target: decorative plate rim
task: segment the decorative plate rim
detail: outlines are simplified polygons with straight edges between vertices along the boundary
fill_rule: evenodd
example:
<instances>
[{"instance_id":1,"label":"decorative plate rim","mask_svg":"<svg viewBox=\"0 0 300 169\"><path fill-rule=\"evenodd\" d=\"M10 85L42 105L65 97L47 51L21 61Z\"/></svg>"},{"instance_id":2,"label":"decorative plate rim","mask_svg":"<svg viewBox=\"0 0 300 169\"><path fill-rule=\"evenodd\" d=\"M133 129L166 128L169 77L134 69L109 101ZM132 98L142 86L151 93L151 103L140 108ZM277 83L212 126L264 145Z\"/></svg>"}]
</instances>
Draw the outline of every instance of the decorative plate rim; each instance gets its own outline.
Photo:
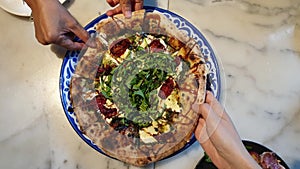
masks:
<instances>
[{"instance_id":1,"label":"decorative plate rim","mask_svg":"<svg viewBox=\"0 0 300 169\"><path fill-rule=\"evenodd\" d=\"M200 31L188 21L182 17L170 11L156 7L143 6L146 12L158 12L163 14L171 20L179 29L187 32L189 36L193 37L197 42L200 45L201 51L204 56L206 60L211 60L207 64L209 71L208 76L208 80L210 80L210 88L215 97L219 100L221 95L221 79L219 66L217 58L211 46L208 41ZM67 51L62 63L60 74L59 85L59 89L62 106L66 116L68 120L72 127L75 131L86 143L97 151L106 156L111 157L105 153L98 147L86 136L81 132L75 117L70 100L70 89L69 91L70 80L75 70L76 63L78 61L76 57L80 51ZM93 20L84 27L90 33L94 32L93 28L95 24L104 19L109 17L105 14L99 16ZM175 155L183 151L192 145L196 140L194 134L184 147L171 155L163 159L166 159ZM77 37L74 41L80 41Z\"/></svg>"}]
</instances>

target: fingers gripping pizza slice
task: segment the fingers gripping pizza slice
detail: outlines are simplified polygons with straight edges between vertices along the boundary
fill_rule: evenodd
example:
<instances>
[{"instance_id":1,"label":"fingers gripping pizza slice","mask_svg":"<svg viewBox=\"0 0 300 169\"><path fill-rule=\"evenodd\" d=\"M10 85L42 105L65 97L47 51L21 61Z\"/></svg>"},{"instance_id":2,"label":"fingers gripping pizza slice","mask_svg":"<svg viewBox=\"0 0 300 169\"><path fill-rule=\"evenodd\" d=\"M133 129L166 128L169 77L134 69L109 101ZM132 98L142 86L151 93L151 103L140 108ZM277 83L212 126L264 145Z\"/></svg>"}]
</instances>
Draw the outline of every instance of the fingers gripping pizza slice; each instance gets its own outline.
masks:
<instances>
[{"instance_id":1,"label":"fingers gripping pizza slice","mask_svg":"<svg viewBox=\"0 0 300 169\"><path fill-rule=\"evenodd\" d=\"M202 103L204 99L207 72L204 59L201 54L199 45L191 38L176 29L175 25L161 14L148 14L143 11L133 12L133 17L127 24L123 16L116 16L96 25L98 48L94 49L88 49L79 61L71 81L71 100L78 123L82 132L96 144L105 154L120 160L138 166L142 166L162 159L181 149L190 139L197 123L199 114L192 111L191 106L195 102ZM130 31L124 33L124 29Z\"/></svg>"}]
</instances>

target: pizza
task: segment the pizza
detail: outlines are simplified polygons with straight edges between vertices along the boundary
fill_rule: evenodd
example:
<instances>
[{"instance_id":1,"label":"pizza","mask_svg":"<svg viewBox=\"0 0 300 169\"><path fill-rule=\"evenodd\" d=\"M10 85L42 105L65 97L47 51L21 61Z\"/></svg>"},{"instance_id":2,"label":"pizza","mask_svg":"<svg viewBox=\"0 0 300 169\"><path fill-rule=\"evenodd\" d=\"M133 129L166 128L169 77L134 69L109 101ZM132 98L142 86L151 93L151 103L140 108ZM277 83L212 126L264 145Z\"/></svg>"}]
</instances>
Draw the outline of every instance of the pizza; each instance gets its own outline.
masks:
<instances>
[{"instance_id":1,"label":"pizza","mask_svg":"<svg viewBox=\"0 0 300 169\"><path fill-rule=\"evenodd\" d=\"M176 28L174 24L163 15L155 12L151 13L140 10L133 13L132 18L128 19L121 15L103 20L95 26L97 48L88 48L78 62L71 80L70 91L73 109L81 132L103 151L106 155L136 166L143 166L169 156L183 148L190 139L197 124L199 114L191 109L192 104L204 102L207 68L199 46L195 40Z\"/></svg>"}]
</instances>

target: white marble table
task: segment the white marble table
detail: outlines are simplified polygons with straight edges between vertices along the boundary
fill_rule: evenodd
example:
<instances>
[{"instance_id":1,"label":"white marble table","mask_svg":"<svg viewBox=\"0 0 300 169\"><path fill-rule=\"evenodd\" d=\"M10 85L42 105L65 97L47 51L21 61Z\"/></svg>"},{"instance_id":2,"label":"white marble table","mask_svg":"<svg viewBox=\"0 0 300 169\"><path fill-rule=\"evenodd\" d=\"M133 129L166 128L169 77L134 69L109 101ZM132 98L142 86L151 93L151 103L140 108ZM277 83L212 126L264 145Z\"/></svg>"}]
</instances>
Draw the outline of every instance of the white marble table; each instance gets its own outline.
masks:
<instances>
[{"instance_id":1,"label":"white marble table","mask_svg":"<svg viewBox=\"0 0 300 169\"><path fill-rule=\"evenodd\" d=\"M254 0L175 0L171 1L163 0L158 0L158 3L147 1L146 4L157 5L170 10L184 17L200 29L213 45L222 66L225 84L222 89L223 99L222 101L233 120L242 138L262 143L276 152L285 160L291 168L300 168L300 24L300 0L266 0L262 1ZM0 161L0 169L18 169L22 168L31 169L114 169L137 168L109 158L97 152L91 148L74 132L65 115L60 101L59 90L59 76L62 59L65 51L52 46L43 46L37 43L34 36L33 23L24 18L15 16L0 9L0 32L1 36L0 47ZM173 157L146 167L147 168L167 169L171 168L180 169L192 169L203 155L203 151L197 142L186 150ZM86 1L74 1L69 10L83 26L110 7L103 1L88 0Z\"/></svg>"}]
</instances>

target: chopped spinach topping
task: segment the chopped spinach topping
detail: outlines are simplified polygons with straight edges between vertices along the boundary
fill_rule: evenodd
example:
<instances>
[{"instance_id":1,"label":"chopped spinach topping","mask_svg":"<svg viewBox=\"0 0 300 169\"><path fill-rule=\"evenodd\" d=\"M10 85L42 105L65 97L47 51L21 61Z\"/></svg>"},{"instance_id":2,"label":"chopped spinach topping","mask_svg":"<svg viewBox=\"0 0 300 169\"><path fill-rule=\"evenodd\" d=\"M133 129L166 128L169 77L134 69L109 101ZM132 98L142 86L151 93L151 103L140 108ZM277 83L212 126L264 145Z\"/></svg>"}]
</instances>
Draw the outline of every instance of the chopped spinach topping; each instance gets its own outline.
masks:
<instances>
[{"instance_id":1,"label":"chopped spinach topping","mask_svg":"<svg viewBox=\"0 0 300 169\"><path fill-rule=\"evenodd\" d=\"M158 109L158 105L159 99L158 94L160 86L169 78L173 78L175 82L180 81L185 78L186 69L183 65L183 71L178 74L177 70L177 65L174 57L168 54L160 53L139 53L139 55L135 57L131 57L127 58L117 67L110 69L110 73L101 74L97 78L95 88L106 98L112 101L119 108L119 116L112 119L112 124L117 131L121 131L131 126L138 129L144 128L152 125L152 122L161 119L168 120L174 112L167 111L166 108ZM135 133L133 137L137 137Z\"/></svg>"},{"instance_id":2,"label":"chopped spinach topping","mask_svg":"<svg viewBox=\"0 0 300 169\"><path fill-rule=\"evenodd\" d=\"M165 110L158 110L158 102L159 100L157 95L158 89L169 76L173 77L176 76L176 64L173 57L169 55L161 53L157 53L153 54L145 54L135 58L125 60L117 69L114 74L111 82L113 93L112 99L119 109L121 113L123 113L126 118L131 121L136 125L140 127L147 127L151 125L153 120L160 119L164 111Z\"/></svg>"},{"instance_id":3,"label":"chopped spinach topping","mask_svg":"<svg viewBox=\"0 0 300 169\"><path fill-rule=\"evenodd\" d=\"M157 93L152 91L155 90L166 80L167 74L166 72L156 68L151 68L153 69L144 70L138 73L132 80L130 84L131 86L129 92L130 101L133 107L142 112L146 112L151 105L150 104L150 99L151 95L153 95Z\"/></svg>"}]
</instances>

